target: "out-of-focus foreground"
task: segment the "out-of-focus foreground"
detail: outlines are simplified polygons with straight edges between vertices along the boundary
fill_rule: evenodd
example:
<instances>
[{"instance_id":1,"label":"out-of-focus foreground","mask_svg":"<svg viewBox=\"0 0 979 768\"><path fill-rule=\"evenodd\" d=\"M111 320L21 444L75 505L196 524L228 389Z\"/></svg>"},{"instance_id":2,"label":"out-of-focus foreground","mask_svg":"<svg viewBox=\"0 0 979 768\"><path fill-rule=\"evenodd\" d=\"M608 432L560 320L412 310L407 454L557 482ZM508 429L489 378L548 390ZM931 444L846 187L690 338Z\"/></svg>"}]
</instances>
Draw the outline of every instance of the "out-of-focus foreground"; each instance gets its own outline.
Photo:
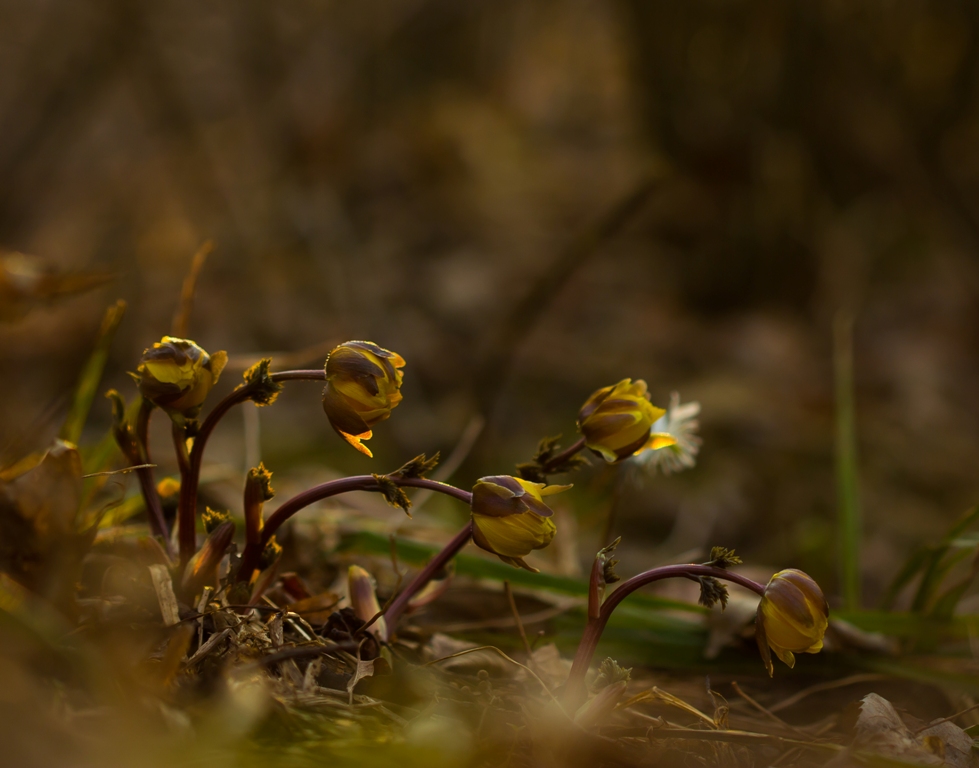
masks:
<instances>
[{"instance_id":1,"label":"out-of-focus foreground","mask_svg":"<svg viewBox=\"0 0 979 768\"><path fill-rule=\"evenodd\" d=\"M104 0L0 2L0 332L0 468L49 445L61 427L106 307L121 297L129 306L113 342L101 388L136 393L126 373L170 327L192 256L208 238L216 243L198 279L188 337L232 355L216 394L229 392L247 366L270 354L276 367L317 367L336 342L368 338L405 356L404 404L374 434L371 461L335 437L309 385L296 383L272 409L231 415L216 434L205 470L205 501L227 507L238 503L244 472L260 460L275 471L281 497L339 474L389 471L423 450L459 459L452 480L462 487L528 459L542 436L574 438L576 409L592 391L627 376L647 380L655 403L700 401L703 445L696 468L675 476L617 474L595 462L557 504L559 538L535 561L550 575L580 580L607 534L622 535L620 571L631 573L661 562L704 559L712 544L733 547L759 570L802 567L822 585L833 608L877 608L917 546L939 541L979 494L979 6L970 2L767 2L374 0L364 3ZM11 696L0 693L0 729L25 766L62 760L78 743L78 723L51 714L50 665L87 670L96 703L115 707L151 684L139 677L121 683L91 659L38 657L17 629L5 670ZM325 555L359 531L375 543L360 549L388 596L399 583L385 550L387 533L439 541L463 516L447 501L431 499L408 521L374 497L319 508L295 525L289 568L318 575L325 591L345 569ZM174 734L196 728L195 760L216 759L269 712L246 679L209 698L213 712L186 714L183 699L160 710ZM917 710L924 721L966 708L979 691L971 682L950 693L934 680L977 674L969 646L976 628L967 617L954 637L954 660L929 665L928 683L858 683ZM833 380L854 388L857 489L843 495L862 510L859 595L844 606L840 472L833 459L842 421ZM464 582L429 619L431 629L481 632L506 626L511 610L502 593ZM904 651L933 652L940 644L908 628L924 610L913 579L892 595ZM576 625L534 601L531 577L519 575L527 610L564 651ZM715 713L716 698L703 692L712 668L707 661L684 676L682 653L667 665L696 706ZM656 658L637 652L654 626L610 638L609 652L656 671ZM134 664L162 640L116 633L103 642ZM97 395L80 443L94 446L111 427L110 404ZM162 417L151 433L158 478L177 473ZM130 745L108 757L93 746L91 760L129 759L144 738L171 744L142 719ZM971 532L961 531L949 543L962 557L945 584L970 577ZM851 638L852 647L893 660L893 646L878 636ZM442 735L413 730L419 761L438 746ZM473 706L491 707L491 685L472 677ZM968 581L955 610L968 617L978 604ZM132 498L136 481L122 474L111 481ZM887 631L889 615L877 614L862 629ZM752 761L734 747L709 759ZM65 694L65 711L98 718ZM839 372L852 343L853 382ZM842 708L860 697L847 693L825 706ZM784 702L792 689L774 689L758 688ZM303 727L282 716L292 737Z\"/></svg>"}]
</instances>

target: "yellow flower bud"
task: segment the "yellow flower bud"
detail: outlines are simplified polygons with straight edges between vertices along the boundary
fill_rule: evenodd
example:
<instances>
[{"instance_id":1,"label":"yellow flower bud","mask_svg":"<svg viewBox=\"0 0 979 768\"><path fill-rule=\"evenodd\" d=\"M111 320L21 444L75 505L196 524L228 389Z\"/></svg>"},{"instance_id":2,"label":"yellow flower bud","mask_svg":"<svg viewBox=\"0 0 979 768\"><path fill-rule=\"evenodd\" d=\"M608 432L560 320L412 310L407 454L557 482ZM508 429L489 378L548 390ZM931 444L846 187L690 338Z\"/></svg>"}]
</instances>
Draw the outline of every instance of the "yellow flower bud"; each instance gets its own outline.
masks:
<instances>
[{"instance_id":1,"label":"yellow flower bud","mask_svg":"<svg viewBox=\"0 0 979 768\"><path fill-rule=\"evenodd\" d=\"M661 434L651 435L651 427L666 411L652 405L648 396L646 383L642 380L633 381L627 378L614 385L600 389L591 395L579 411L578 427L585 439L585 445L611 463L626 459L644 448L658 449L676 443L669 435Z\"/></svg>"},{"instance_id":2,"label":"yellow flower bud","mask_svg":"<svg viewBox=\"0 0 979 768\"><path fill-rule=\"evenodd\" d=\"M500 557L504 562L535 572L522 558L533 550L544 548L550 544L556 533L551 510L543 501L543 497L566 490L572 486L548 486L509 476L490 476L479 479L473 488L472 515L473 541L478 546Z\"/></svg>"},{"instance_id":3,"label":"yellow flower bud","mask_svg":"<svg viewBox=\"0 0 979 768\"><path fill-rule=\"evenodd\" d=\"M348 595L351 605L358 619L365 623L369 622L380 612L381 608L376 595L374 581L370 574L364 569L356 565L351 565L348 570ZM382 615L372 624L368 630L380 638L385 638L387 633L385 619Z\"/></svg>"},{"instance_id":4,"label":"yellow flower bud","mask_svg":"<svg viewBox=\"0 0 979 768\"><path fill-rule=\"evenodd\" d=\"M180 486L179 480L171 477L165 477L157 483L157 494L163 499L176 496L179 494Z\"/></svg>"},{"instance_id":5,"label":"yellow flower bud","mask_svg":"<svg viewBox=\"0 0 979 768\"><path fill-rule=\"evenodd\" d=\"M196 418L210 390L217 381L227 361L227 354L222 351L209 355L193 341L166 336L162 340L144 351L137 369L136 379L143 397L164 410L173 418L184 419Z\"/></svg>"},{"instance_id":6,"label":"yellow flower bud","mask_svg":"<svg viewBox=\"0 0 979 768\"><path fill-rule=\"evenodd\" d=\"M788 569L776 573L769 582L759 605L756 620L756 637L761 655L771 677L774 671L769 649L791 668L795 665L794 653L817 653L823 648L823 638L828 625L828 605L818 584L806 574L796 569Z\"/></svg>"},{"instance_id":7,"label":"yellow flower bud","mask_svg":"<svg viewBox=\"0 0 979 768\"><path fill-rule=\"evenodd\" d=\"M348 341L335 348L328 357L325 368L327 384L323 394L323 408L333 428L352 446L369 457L372 452L361 442L372 437L371 429L375 424L388 418L392 410L403 399L400 391L403 375L400 370L406 362L397 354L366 341Z\"/></svg>"},{"instance_id":8,"label":"yellow flower bud","mask_svg":"<svg viewBox=\"0 0 979 768\"><path fill-rule=\"evenodd\" d=\"M180 485L179 481L171 477L167 477L158 482L156 490L160 500L163 513L164 519L171 523L175 520L179 507L179 495ZM206 529L209 534L211 529Z\"/></svg>"},{"instance_id":9,"label":"yellow flower bud","mask_svg":"<svg viewBox=\"0 0 979 768\"><path fill-rule=\"evenodd\" d=\"M250 469L246 477L243 505L245 522L246 540L249 544L257 544L260 540L264 521L262 516L264 503L272 499L275 493L271 485L271 479L272 473L265 468L262 462L258 467Z\"/></svg>"}]
</instances>

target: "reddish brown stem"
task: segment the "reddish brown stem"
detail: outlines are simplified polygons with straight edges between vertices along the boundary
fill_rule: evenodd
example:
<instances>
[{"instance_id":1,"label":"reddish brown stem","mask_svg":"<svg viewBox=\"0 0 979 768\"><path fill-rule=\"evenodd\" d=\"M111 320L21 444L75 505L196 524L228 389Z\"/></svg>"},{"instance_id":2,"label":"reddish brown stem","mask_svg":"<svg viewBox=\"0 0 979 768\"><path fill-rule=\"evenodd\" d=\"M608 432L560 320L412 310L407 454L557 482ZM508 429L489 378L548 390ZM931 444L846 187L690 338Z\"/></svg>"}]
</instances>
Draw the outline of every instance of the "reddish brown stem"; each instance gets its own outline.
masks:
<instances>
[{"instance_id":1,"label":"reddish brown stem","mask_svg":"<svg viewBox=\"0 0 979 768\"><path fill-rule=\"evenodd\" d=\"M294 515L306 507L325 498L352 491L378 492L382 489L374 475L362 475L333 480L311 488L287 500L265 521L260 538L257 542L247 544L243 552L241 565L237 577L238 581L249 581L256 568L263 549L281 525ZM423 488L450 495L470 506L472 497L471 493L448 484L422 478L403 478L391 475L387 477L398 486Z\"/></svg>"},{"instance_id":2,"label":"reddish brown stem","mask_svg":"<svg viewBox=\"0 0 979 768\"><path fill-rule=\"evenodd\" d=\"M147 512L150 527L153 533L163 539L163 546L169 558L173 559L174 554L170 538L169 528L163 513L162 506L156 487L153 471L151 467L142 467L136 471ZM135 431L136 435L138 455L130 458L136 464L151 464L150 457L148 439L149 422L154 406L148 401L144 399L138 412Z\"/></svg>"},{"instance_id":3,"label":"reddish brown stem","mask_svg":"<svg viewBox=\"0 0 979 768\"><path fill-rule=\"evenodd\" d=\"M564 701L566 710L573 713L586 700L585 677L604 629L615 608L630 594L646 584L668 578L694 578L707 576L737 584L761 595L765 592L765 586L745 577L714 566L689 564L678 564L652 569L624 581L603 603L597 617L589 619L579 644L564 692Z\"/></svg>"},{"instance_id":4,"label":"reddish brown stem","mask_svg":"<svg viewBox=\"0 0 979 768\"><path fill-rule=\"evenodd\" d=\"M205 447L210 436L217 424L232 407L250 399L255 388L244 383L234 390L216 405L201 425L190 452L187 473L182 477L179 497L178 530L180 557L181 566L184 567L196 551L196 508L201 466ZM323 369L278 372L270 374L270 378L276 382L296 380L325 380L325 373Z\"/></svg>"},{"instance_id":5,"label":"reddish brown stem","mask_svg":"<svg viewBox=\"0 0 979 768\"><path fill-rule=\"evenodd\" d=\"M391 637L401 616L407 608L412 597L424 588L472 538L472 525L469 521L462 530L451 539L441 551L437 553L425 567L394 600L388 607L384 614L387 630L387 640Z\"/></svg>"}]
</instances>

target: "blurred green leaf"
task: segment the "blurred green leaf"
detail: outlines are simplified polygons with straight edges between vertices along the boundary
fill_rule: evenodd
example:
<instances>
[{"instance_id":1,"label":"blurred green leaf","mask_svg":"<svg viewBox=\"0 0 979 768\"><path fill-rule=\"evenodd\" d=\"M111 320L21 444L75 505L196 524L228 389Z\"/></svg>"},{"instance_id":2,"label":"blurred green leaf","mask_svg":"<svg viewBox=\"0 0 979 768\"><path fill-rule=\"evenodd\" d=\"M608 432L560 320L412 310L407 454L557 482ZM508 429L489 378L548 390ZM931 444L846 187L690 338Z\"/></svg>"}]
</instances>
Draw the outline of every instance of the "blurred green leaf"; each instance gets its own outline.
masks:
<instances>
[{"instance_id":1,"label":"blurred green leaf","mask_svg":"<svg viewBox=\"0 0 979 768\"><path fill-rule=\"evenodd\" d=\"M888 588L881 602L881 609L890 610L899 594L915 577L922 569L933 553L933 548L926 546L921 546L914 551L905 562L901 569Z\"/></svg>"},{"instance_id":2,"label":"blurred green leaf","mask_svg":"<svg viewBox=\"0 0 979 768\"><path fill-rule=\"evenodd\" d=\"M83 369L76 387L73 402L59 435L62 439L77 445L86 422L96 393L99 387L113 338L126 310L126 302L119 300L105 312L94 348Z\"/></svg>"},{"instance_id":3,"label":"blurred green leaf","mask_svg":"<svg viewBox=\"0 0 979 768\"><path fill-rule=\"evenodd\" d=\"M936 550L934 556L929 559L924 568L919 586L912 604L912 611L925 612L932 603L932 599L944 580L949 571L957 564L968 558L970 552L958 550L949 553L950 546L942 546Z\"/></svg>"},{"instance_id":4,"label":"blurred green leaf","mask_svg":"<svg viewBox=\"0 0 979 768\"><path fill-rule=\"evenodd\" d=\"M541 573L536 574L509 566L499 561L472 555L461 554L455 558L456 572L460 575L503 582L508 581L515 586L586 598L588 586L584 580ZM342 552L353 552L365 554L388 555L391 551L391 542L388 537L372 532L360 531L347 534L342 537L338 550ZM701 606L641 593L630 596L628 603L645 610L672 610L703 615L706 609ZM440 549L436 546L395 536L395 550L399 560L414 565L423 565ZM616 611L617 616L627 604Z\"/></svg>"},{"instance_id":5,"label":"blurred green leaf","mask_svg":"<svg viewBox=\"0 0 979 768\"><path fill-rule=\"evenodd\" d=\"M104 471L109 467L111 459L119 453L111 426L95 445L82 450L84 472L88 474Z\"/></svg>"},{"instance_id":6,"label":"blurred green leaf","mask_svg":"<svg viewBox=\"0 0 979 768\"><path fill-rule=\"evenodd\" d=\"M963 559L968 556L968 552L955 552L947 557L948 552L952 547L952 542L958 538L979 519L979 504L962 515L959 519L949 530L937 546L923 568L921 582L912 604L912 610L921 611L926 609L934 593L940 586L945 576L952 567Z\"/></svg>"},{"instance_id":7,"label":"blurred green leaf","mask_svg":"<svg viewBox=\"0 0 979 768\"><path fill-rule=\"evenodd\" d=\"M972 634L979 632L979 615L941 617L927 616L910 612L868 611L833 611L832 618L839 618L852 624L865 631L876 632L897 638L924 639L936 642L965 640Z\"/></svg>"},{"instance_id":8,"label":"blurred green leaf","mask_svg":"<svg viewBox=\"0 0 979 768\"><path fill-rule=\"evenodd\" d=\"M716 660L703 657L709 631L702 621L703 607L637 592L617 608L602 637L597 655L609 655L624 663L642 664L653 668L747 675L756 673L762 668L751 647L747 653L726 648ZM928 663L928 657L892 659L868 653L826 654L806 659L801 669L814 676L830 678L857 670L881 671L900 677L979 694L979 677L952 673ZM918 613L858 610L833 612L836 616L864 630L931 644L964 640L979 632L979 616L923 616ZM457 574L497 581L507 580L518 586L574 596L586 597L585 581L522 571L481 557L463 554L456 558ZM584 607L578 606L549 620L550 638L567 655L574 653L585 625ZM391 552L391 541L385 536L370 532L355 532L343 536L338 550L384 556ZM399 560L414 565L422 565L438 550L436 546L396 537L395 547ZM506 646L509 635L500 632L472 631L460 634L471 641ZM515 633L511 639L515 647L519 641Z\"/></svg>"},{"instance_id":9,"label":"blurred green leaf","mask_svg":"<svg viewBox=\"0 0 979 768\"><path fill-rule=\"evenodd\" d=\"M84 473L91 474L106 471L111 467L113 460L121 455L113 433L113 428L110 426L96 445L81 450ZM90 509L98 493L112 480L110 476L97 476L84 479L85 489L83 497L82 508L86 510ZM135 397L128 406L126 412L126 417L132 424L136 418L141 405L141 398ZM112 518L119 522L117 514L113 514ZM120 482L117 478L114 482Z\"/></svg>"},{"instance_id":10,"label":"blurred green leaf","mask_svg":"<svg viewBox=\"0 0 979 768\"><path fill-rule=\"evenodd\" d=\"M930 612L931 616L946 618L953 615L958 604L979 573L979 550L973 557L971 566L968 572L954 584L939 595L935 600Z\"/></svg>"},{"instance_id":11,"label":"blurred green leaf","mask_svg":"<svg viewBox=\"0 0 979 768\"><path fill-rule=\"evenodd\" d=\"M979 520L979 504L966 512L953 524L937 544L922 546L910 556L888 589L882 602L882 608L889 609L899 594L920 572L921 580L912 603L912 611L924 612L931 603L935 592L939 587L950 569L969 555L968 551L957 551L949 555L949 550L961 550L967 547L971 549L975 544L963 536L968 529Z\"/></svg>"}]
</instances>

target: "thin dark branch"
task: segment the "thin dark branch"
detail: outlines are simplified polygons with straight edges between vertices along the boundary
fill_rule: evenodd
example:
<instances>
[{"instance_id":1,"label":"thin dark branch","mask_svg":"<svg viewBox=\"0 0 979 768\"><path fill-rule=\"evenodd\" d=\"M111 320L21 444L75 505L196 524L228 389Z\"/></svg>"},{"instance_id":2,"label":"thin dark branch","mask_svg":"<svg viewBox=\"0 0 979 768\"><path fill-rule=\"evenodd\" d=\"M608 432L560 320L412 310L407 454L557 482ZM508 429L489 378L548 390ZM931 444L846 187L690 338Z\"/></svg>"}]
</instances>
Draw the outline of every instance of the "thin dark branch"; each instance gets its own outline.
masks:
<instances>
[{"instance_id":1,"label":"thin dark branch","mask_svg":"<svg viewBox=\"0 0 979 768\"><path fill-rule=\"evenodd\" d=\"M528 336L543 317L560 291L578 269L605 244L616 236L636 217L662 181L657 175L645 178L610 208L589 228L580 234L552 264L542 273L522 299L514 306L494 336L475 376L477 400L483 413L489 414L503 384L508 377L522 339Z\"/></svg>"}]
</instances>

